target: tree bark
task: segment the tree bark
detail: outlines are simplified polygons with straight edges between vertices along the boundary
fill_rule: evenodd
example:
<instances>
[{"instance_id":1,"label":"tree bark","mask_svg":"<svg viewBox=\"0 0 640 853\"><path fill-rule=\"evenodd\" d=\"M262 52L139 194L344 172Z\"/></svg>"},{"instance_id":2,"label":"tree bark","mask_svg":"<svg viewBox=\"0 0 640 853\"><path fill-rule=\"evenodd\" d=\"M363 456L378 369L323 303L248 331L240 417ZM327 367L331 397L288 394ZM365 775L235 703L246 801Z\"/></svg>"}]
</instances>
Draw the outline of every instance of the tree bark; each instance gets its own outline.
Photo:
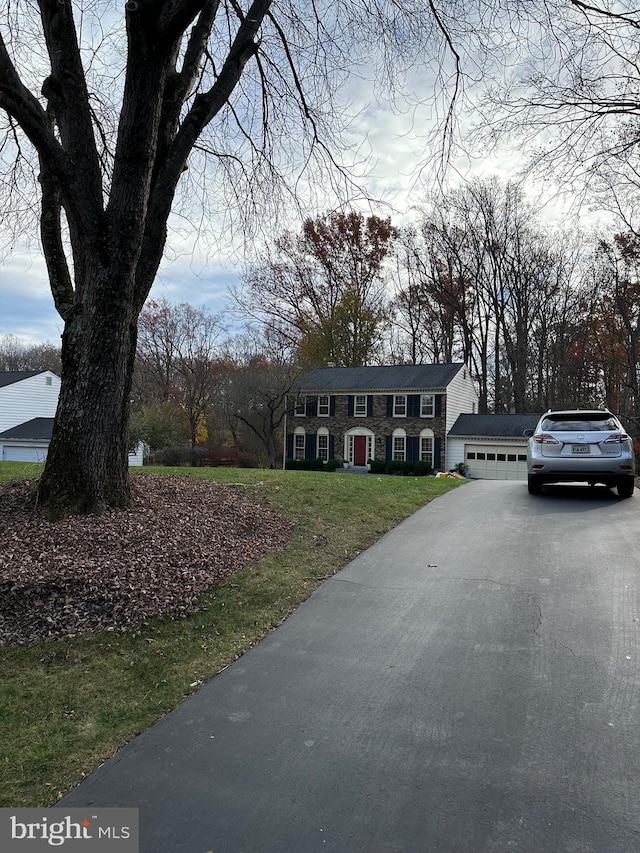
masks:
<instances>
[{"instance_id":1,"label":"tree bark","mask_svg":"<svg viewBox=\"0 0 640 853\"><path fill-rule=\"evenodd\" d=\"M106 269L98 273L100 284L93 278L92 297L66 320L62 341L62 381L59 402L46 466L37 488L36 499L51 519L78 513L100 513L111 507L122 508L130 503L130 489L128 471L128 429L130 394L136 343L136 320L130 304L122 295L120 287L114 286L112 270Z\"/></svg>"}]
</instances>

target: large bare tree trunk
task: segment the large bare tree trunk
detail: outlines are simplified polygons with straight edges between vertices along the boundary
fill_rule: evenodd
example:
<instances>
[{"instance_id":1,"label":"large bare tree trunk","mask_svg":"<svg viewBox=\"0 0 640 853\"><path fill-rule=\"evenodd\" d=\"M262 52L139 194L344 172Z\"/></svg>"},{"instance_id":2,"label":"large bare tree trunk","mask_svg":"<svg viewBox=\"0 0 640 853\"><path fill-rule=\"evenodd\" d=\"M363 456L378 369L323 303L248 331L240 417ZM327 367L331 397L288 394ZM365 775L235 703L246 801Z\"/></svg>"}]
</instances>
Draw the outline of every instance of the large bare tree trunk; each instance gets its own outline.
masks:
<instances>
[{"instance_id":1,"label":"large bare tree trunk","mask_svg":"<svg viewBox=\"0 0 640 853\"><path fill-rule=\"evenodd\" d=\"M102 287L97 287L94 279L94 297L83 306L83 311L72 315L65 323L62 352L62 382L57 414L46 466L38 487L37 498L53 518L73 513L103 512L107 507L126 507L130 500L128 469L128 422L132 372L136 346L136 321L130 302L122 298L122 287L112 287L113 271L102 270Z\"/></svg>"}]
</instances>

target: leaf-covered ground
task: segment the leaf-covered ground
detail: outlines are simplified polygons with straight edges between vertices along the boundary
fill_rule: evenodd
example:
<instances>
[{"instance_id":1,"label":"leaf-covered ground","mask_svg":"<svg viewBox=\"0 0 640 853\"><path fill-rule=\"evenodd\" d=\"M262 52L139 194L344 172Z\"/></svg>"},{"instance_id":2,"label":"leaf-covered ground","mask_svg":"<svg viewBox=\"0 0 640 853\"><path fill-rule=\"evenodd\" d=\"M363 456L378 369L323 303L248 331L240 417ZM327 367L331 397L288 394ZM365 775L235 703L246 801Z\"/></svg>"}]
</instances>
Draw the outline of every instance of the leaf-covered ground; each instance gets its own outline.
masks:
<instances>
[{"instance_id":1,"label":"leaf-covered ground","mask_svg":"<svg viewBox=\"0 0 640 853\"><path fill-rule=\"evenodd\" d=\"M14 482L0 486L0 645L21 644L73 635L101 629L133 627L152 615L184 615L196 611L199 595L221 580L287 542L291 524L251 495L251 491L183 477L137 477L133 481L134 499L131 509L97 516L75 517L54 523L25 508L27 495L34 484L28 481Z\"/></svg>"}]
</instances>

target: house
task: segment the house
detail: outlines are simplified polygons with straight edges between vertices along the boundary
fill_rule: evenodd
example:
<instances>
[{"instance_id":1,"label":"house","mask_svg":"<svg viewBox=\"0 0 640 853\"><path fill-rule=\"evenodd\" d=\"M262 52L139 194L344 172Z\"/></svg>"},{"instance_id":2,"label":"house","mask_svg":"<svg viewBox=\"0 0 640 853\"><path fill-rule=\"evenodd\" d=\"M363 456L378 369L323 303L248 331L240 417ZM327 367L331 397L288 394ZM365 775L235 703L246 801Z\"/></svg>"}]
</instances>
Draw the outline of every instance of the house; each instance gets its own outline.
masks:
<instances>
[{"instance_id":1,"label":"house","mask_svg":"<svg viewBox=\"0 0 640 853\"><path fill-rule=\"evenodd\" d=\"M6 430L0 434L0 460L5 461L36 462L43 462L46 458L53 428L53 418L35 418Z\"/></svg>"},{"instance_id":2,"label":"house","mask_svg":"<svg viewBox=\"0 0 640 853\"><path fill-rule=\"evenodd\" d=\"M348 466L366 466L370 459L390 461L427 462L436 470L450 469L446 437L460 414L477 412L477 393L467 367L462 363L447 364L378 366L349 368L319 368L302 377L294 390L295 398L285 421L285 456L292 459L338 459Z\"/></svg>"},{"instance_id":3,"label":"house","mask_svg":"<svg viewBox=\"0 0 640 853\"><path fill-rule=\"evenodd\" d=\"M61 384L60 378L53 372L47 371L22 371L0 372L0 461L40 462L45 461L51 437ZM129 465L142 465L142 444L129 454Z\"/></svg>"},{"instance_id":4,"label":"house","mask_svg":"<svg viewBox=\"0 0 640 853\"><path fill-rule=\"evenodd\" d=\"M57 375L48 371L18 371L0 372L0 433L34 418L54 418L57 406L61 381Z\"/></svg>"},{"instance_id":5,"label":"house","mask_svg":"<svg viewBox=\"0 0 640 853\"><path fill-rule=\"evenodd\" d=\"M527 429L534 429L540 417L540 414L468 414L464 413L459 415L447 436L448 462L450 469L463 462L467 467L467 476L474 478L523 480L527 478L527 439L522 433Z\"/></svg>"}]
</instances>

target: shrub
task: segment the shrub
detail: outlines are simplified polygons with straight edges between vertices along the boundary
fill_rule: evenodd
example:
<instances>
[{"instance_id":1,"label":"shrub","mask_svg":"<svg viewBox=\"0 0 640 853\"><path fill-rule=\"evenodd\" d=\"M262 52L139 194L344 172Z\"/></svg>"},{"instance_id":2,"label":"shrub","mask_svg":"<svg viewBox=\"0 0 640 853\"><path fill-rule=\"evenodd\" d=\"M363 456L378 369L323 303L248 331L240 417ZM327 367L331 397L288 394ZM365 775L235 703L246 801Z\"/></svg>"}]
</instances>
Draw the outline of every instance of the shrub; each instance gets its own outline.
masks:
<instances>
[{"instance_id":1,"label":"shrub","mask_svg":"<svg viewBox=\"0 0 640 853\"><path fill-rule=\"evenodd\" d=\"M325 469L329 472L335 472L336 469L342 466L342 461L337 459L333 458L329 459L325 465Z\"/></svg>"},{"instance_id":2,"label":"shrub","mask_svg":"<svg viewBox=\"0 0 640 853\"><path fill-rule=\"evenodd\" d=\"M433 469L429 463L421 461L413 463L413 474L416 476L428 476L433 473Z\"/></svg>"},{"instance_id":3,"label":"shrub","mask_svg":"<svg viewBox=\"0 0 640 853\"><path fill-rule=\"evenodd\" d=\"M368 462L370 469L371 474L382 474L386 473L386 468L387 464L384 460L374 459L369 459Z\"/></svg>"},{"instance_id":4,"label":"shrub","mask_svg":"<svg viewBox=\"0 0 640 853\"><path fill-rule=\"evenodd\" d=\"M211 467L227 466L232 467L251 467L248 463L248 455L232 447L221 445L215 447L209 447L203 448L199 464Z\"/></svg>"},{"instance_id":5,"label":"shrub","mask_svg":"<svg viewBox=\"0 0 640 853\"><path fill-rule=\"evenodd\" d=\"M188 466L194 464L194 459L191 447L182 445L174 445L163 449L152 455L153 464L163 465L173 467Z\"/></svg>"}]
</instances>

